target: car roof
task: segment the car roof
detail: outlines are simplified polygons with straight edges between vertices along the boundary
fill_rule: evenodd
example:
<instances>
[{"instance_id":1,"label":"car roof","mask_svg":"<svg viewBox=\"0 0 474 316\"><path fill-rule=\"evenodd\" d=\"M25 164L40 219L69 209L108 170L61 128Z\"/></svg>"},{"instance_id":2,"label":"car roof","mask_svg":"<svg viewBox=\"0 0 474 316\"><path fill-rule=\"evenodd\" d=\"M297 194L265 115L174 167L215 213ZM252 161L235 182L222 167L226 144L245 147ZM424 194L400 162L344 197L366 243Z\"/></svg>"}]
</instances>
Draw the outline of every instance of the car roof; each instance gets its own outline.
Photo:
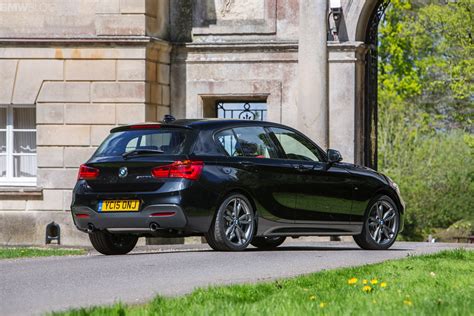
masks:
<instances>
[{"instance_id":1,"label":"car roof","mask_svg":"<svg viewBox=\"0 0 474 316\"><path fill-rule=\"evenodd\" d=\"M212 118L205 118L201 119L181 119L168 123L174 125L178 125L201 129L213 128L217 128L236 125L251 125L255 126L255 125L259 126L278 125L277 123L255 120L228 119Z\"/></svg>"},{"instance_id":2,"label":"car roof","mask_svg":"<svg viewBox=\"0 0 474 316\"><path fill-rule=\"evenodd\" d=\"M111 130L113 131L126 130L133 126L138 126L146 128L147 125L153 126L154 125L159 125L164 128L167 127L171 127L173 128L180 127L204 130L213 129L225 128L227 126L231 127L237 125L244 126L248 125L255 126L274 126L287 127L277 123L264 121L250 120L229 119L209 118L203 118L201 119L178 119L173 121L167 122L149 122L133 124L117 127Z\"/></svg>"}]
</instances>

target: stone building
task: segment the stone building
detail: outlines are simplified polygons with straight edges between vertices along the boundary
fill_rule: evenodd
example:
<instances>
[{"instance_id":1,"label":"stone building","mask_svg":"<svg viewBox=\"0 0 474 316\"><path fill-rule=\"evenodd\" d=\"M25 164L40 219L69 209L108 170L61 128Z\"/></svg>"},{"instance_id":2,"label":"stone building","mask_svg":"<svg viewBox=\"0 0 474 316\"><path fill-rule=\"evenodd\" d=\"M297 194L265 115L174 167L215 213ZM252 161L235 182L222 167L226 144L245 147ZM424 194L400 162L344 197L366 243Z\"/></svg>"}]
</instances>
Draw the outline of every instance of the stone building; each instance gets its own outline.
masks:
<instances>
[{"instance_id":1,"label":"stone building","mask_svg":"<svg viewBox=\"0 0 474 316\"><path fill-rule=\"evenodd\" d=\"M374 75L376 50L377 23L388 1L372 0L353 0L331 1L332 10L327 0L9 0L0 0L0 244L44 244L45 225L53 220L61 225L62 244L73 245L87 243L86 235L76 231L70 218L69 207L78 166L87 160L113 126L135 122L160 120L168 112L179 118L218 117L238 117L276 121L295 127L309 135L322 146L339 149L346 160L368 165L373 165L376 110Z\"/></svg>"}]
</instances>

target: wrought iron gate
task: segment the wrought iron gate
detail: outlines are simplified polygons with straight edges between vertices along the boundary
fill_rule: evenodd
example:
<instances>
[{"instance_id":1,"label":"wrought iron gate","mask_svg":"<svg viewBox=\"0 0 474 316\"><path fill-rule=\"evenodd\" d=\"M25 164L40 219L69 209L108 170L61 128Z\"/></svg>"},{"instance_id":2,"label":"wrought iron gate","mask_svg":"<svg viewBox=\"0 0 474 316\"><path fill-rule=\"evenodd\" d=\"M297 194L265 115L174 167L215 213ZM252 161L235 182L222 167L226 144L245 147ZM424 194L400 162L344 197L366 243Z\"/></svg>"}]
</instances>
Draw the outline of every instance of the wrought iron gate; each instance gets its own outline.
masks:
<instances>
[{"instance_id":1,"label":"wrought iron gate","mask_svg":"<svg viewBox=\"0 0 474 316\"><path fill-rule=\"evenodd\" d=\"M216 112L218 118L228 118L250 120L266 120L267 110L267 104L264 102L251 102L233 101L229 102L225 101L218 101L216 104Z\"/></svg>"},{"instance_id":2,"label":"wrought iron gate","mask_svg":"<svg viewBox=\"0 0 474 316\"><path fill-rule=\"evenodd\" d=\"M377 136L378 114L378 29L379 23L383 16L391 0L379 0L369 20L367 28L366 39L365 41L368 47L368 51L366 55L365 73L364 122L364 164L370 168L377 169Z\"/></svg>"}]
</instances>

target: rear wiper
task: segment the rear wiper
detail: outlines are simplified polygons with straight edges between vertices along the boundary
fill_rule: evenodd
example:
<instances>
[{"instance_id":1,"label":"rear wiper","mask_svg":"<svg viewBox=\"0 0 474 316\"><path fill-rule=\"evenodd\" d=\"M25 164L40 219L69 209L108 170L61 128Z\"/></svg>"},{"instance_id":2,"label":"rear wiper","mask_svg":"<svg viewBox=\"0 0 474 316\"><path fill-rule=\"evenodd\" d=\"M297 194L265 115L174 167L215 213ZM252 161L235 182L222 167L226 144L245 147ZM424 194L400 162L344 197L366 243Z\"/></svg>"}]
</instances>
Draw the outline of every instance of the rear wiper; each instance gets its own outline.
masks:
<instances>
[{"instance_id":1,"label":"rear wiper","mask_svg":"<svg viewBox=\"0 0 474 316\"><path fill-rule=\"evenodd\" d=\"M147 155L160 154L164 153L164 151L156 149L157 150L151 149L138 149L123 153L122 156L123 158L127 158L131 156L143 155Z\"/></svg>"}]
</instances>

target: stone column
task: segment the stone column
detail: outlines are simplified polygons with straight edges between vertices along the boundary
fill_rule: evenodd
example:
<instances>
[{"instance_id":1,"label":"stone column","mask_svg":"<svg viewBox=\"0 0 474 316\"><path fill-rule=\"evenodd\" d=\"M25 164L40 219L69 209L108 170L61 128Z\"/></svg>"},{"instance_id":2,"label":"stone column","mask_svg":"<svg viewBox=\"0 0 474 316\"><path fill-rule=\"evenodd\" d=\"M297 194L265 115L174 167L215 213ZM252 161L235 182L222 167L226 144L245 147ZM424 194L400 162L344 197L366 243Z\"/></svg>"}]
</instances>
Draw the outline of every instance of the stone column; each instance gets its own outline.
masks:
<instances>
[{"instance_id":1,"label":"stone column","mask_svg":"<svg viewBox=\"0 0 474 316\"><path fill-rule=\"evenodd\" d=\"M328 44L329 52L329 146L340 151L345 161L359 163L361 162L363 146L363 105L364 83L364 59L366 48L362 42L345 42L343 43L333 42Z\"/></svg>"},{"instance_id":2,"label":"stone column","mask_svg":"<svg viewBox=\"0 0 474 316\"><path fill-rule=\"evenodd\" d=\"M328 64L327 41L327 15L328 1L324 0L300 0L300 14L298 60L299 91L297 128L309 136L324 148L328 148Z\"/></svg>"}]
</instances>

